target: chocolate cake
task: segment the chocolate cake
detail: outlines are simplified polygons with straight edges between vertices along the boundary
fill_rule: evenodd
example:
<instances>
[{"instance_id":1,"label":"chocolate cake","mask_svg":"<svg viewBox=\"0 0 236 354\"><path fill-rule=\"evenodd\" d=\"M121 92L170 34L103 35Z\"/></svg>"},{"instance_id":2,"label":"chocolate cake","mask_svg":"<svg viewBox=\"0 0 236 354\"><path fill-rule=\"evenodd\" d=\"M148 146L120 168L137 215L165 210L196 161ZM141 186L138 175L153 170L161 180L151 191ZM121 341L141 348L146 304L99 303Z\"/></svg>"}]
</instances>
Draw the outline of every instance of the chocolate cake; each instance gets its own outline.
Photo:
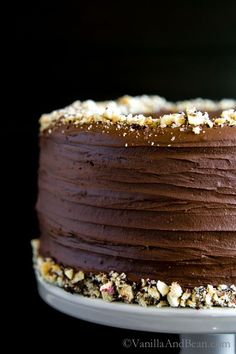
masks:
<instances>
[{"instance_id":1,"label":"chocolate cake","mask_svg":"<svg viewBox=\"0 0 236 354\"><path fill-rule=\"evenodd\" d=\"M216 102L200 99L171 103L158 96L145 96L135 97L125 96L115 101L100 102L88 101L83 102L77 101L70 106L41 117L39 184L37 209L41 232L40 241L33 241L35 268L43 279L72 292L94 297L100 297L111 301L116 300L143 305L149 305L199 308L215 306L236 307L236 100L225 100Z\"/></svg>"}]
</instances>

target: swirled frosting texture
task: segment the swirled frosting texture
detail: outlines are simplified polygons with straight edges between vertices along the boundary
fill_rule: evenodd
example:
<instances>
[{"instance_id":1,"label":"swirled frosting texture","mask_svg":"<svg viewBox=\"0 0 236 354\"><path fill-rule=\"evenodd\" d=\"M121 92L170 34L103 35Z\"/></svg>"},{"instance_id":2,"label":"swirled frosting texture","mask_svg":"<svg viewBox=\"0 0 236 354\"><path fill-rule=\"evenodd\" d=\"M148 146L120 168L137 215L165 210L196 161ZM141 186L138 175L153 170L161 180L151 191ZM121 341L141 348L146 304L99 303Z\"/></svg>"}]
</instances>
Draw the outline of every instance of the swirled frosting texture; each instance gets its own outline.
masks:
<instances>
[{"instance_id":1,"label":"swirled frosting texture","mask_svg":"<svg viewBox=\"0 0 236 354\"><path fill-rule=\"evenodd\" d=\"M154 132L148 128L136 129L131 130L113 125L106 129L100 124L92 126L83 125L76 128L71 124L66 125L55 127L52 132L44 131L41 136L41 151L39 177L39 193L37 207L41 230L41 255L53 257L57 262L85 271L106 272L113 270L126 273L132 280L143 278L160 279L167 282L178 281L181 285L190 287L208 284L236 284L236 127L224 127L204 128L204 134L196 135L190 131L168 128L156 128Z\"/></svg>"}]
</instances>

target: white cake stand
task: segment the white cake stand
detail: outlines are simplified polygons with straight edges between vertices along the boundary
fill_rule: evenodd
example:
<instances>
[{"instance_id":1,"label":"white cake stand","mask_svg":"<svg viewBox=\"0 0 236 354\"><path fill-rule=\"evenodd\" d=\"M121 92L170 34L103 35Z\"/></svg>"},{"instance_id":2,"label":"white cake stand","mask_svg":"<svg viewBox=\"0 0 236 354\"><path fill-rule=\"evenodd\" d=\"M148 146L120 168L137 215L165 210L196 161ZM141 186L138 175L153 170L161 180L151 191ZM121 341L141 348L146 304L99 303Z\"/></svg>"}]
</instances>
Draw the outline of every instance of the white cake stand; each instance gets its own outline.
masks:
<instances>
[{"instance_id":1,"label":"white cake stand","mask_svg":"<svg viewBox=\"0 0 236 354\"><path fill-rule=\"evenodd\" d=\"M218 354L235 354L236 348L235 343L236 323L236 309L223 308L203 309L197 310L180 308L176 309L172 308L141 307L135 304L129 305L122 303L113 303L98 299L87 298L78 294L74 295L69 293L38 278L38 287L40 295L44 301L54 308L64 313L80 319L104 325L135 330L168 333L176 333L181 334L180 347L182 347L181 352L191 354L195 353ZM124 342L124 346L133 346L129 339Z\"/></svg>"}]
</instances>

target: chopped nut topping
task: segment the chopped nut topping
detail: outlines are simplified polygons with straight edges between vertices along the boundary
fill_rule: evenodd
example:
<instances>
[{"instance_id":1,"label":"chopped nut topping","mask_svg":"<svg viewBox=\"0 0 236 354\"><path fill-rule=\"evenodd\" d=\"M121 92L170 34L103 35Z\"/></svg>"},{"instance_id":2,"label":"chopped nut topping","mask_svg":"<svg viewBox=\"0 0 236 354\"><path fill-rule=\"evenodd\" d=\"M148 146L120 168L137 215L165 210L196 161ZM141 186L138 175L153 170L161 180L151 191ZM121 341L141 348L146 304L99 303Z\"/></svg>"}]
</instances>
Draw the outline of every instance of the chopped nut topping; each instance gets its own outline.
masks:
<instances>
[{"instance_id":1,"label":"chopped nut topping","mask_svg":"<svg viewBox=\"0 0 236 354\"><path fill-rule=\"evenodd\" d=\"M167 295L167 294L169 291L169 286L165 283L159 280L158 280L157 284L157 288L158 290L161 294L163 296Z\"/></svg>"},{"instance_id":2,"label":"chopped nut topping","mask_svg":"<svg viewBox=\"0 0 236 354\"><path fill-rule=\"evenodd\" d=\"M157 289L156 287L151 287L149 288L148 289L148 294L155 299L158 300L160 299L160 294Z\"/></svg>"},{"instance_id":3,"label":"chopped nut topping","mask_svg":"<svg viewBox=\"0 0 236 354\"><path fill-rule=\"evenodd\" d=\"M77 283L85 278L85 276L83 272L81 271L77 272L76 272L72 278L71 281L73 284Z\"/></svg>"},{"instance_id":4,"label":"chopped nut topping","mask_svg":"<svg viewBox=\"0 0 236 354\"><path fill-rule=\"evenodd\" d=\"M164 98L157 96L150 96L145 95L135 97L125 96L113 101L96 102L89 100L83 102L77 101L65 108L54 111L52 113L42 115L40 119L41 131L47 130L50 135L53 131L52 128L56 123L60 124L74 124L75 128L87 123L89 131L93 124L102 123L107 126L116 124L119 130L121 125L128 125L132 131L132 126L139 126L143 127L148 126L153 127L160 126L161 128L170 127L174 128L179 127L185 127L190 126L195 134L199 134L201 131L200 127L206 125L211 128L214 126L222 126L227 125L232 126L236 126L236 100L222 100L217 102L201 99L197 99L175 103L166 101ZM211 111L222 111L221 116L214 119L210 119L206 110ZM167 114L157 114L162 111L168 111L173 113ZM151 113L151 117L146 115Z\"/></svg>"},{"instance_id":5,"label":"chopped nut topping","mask_svg":"<svg viewBox=\"0 0 236 354\"><path fill-rule=\"evenodd\" d=\"M192 130L195 134L200 134L201 130L201 127L197 126L195 127L193 127Z\"/></svg>"},{"instance_id":6,"label":"chopped nut topping","mask_svg":"<svg viewBox=\"0 0 236 354\"><path fill-rule=\"evenodd\" d=\"M73 269L69 268L66 268L64 271L64 272L68 279L69 278L71 280L72 280L74 272Z\"/></svg>"},{"instance_id":7,"label":"chopped nut topping","mask_svg":"<svg viewBox=\"0 0 236 354\"><path fill-rule=\"evenodd\" d=\"M130 303L134 298L134 296L132 288L130 285L125 284L119 288L118 291L119 295L125 300L123 301Z\"/></svg>"}]
</instances>

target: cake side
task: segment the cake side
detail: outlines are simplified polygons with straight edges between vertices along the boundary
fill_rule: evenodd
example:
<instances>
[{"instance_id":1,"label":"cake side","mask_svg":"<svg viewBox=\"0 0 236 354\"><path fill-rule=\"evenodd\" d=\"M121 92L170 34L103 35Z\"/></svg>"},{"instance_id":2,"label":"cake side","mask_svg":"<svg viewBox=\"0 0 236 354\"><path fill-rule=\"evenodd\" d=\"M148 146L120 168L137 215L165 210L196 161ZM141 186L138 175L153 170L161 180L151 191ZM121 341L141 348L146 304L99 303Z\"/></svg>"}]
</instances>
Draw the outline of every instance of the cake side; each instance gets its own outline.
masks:
<instances>
[{"instance_id":1,"label":"cake side","mask_svg":"<svg viewBox=\"0 0 236 354\"><path fill-rule=\"evenodd\" d=\"M53 267L59 267L69 291L76 291L65 272L69 269L68 274L84 274L84 279L97 281L98 274L105 274L107 283L115 283L114 274L125 274L125 284L131 286L134 296L130 302L138 302L136 286L144 281L148 289L156 285L158 280L170 284L180 284L183 293L195 294L201 290L204 295L195 307L208 306L204 298L213 287L218 299L223 287L227 289L230 300L225 301L211 300L209 306L235 306L236 262L236 145L235 110L229 106L226 112L206 114L189 107L186 112L154 114L150 117L130 117L124 121L114 119L114 112L110 114L110 118L103 118L89 114L78 120L78 111L71 120L71 112L68 117L57 115L57 119L43 127L40 138L41 148L39 178L39 193L37 205L41 234L38 258L40 264L48 264L49 274L46 280L50 281ZM166 301L169 305L168 299L160 297L161 301ZM41 267L37 265L37 270L42 274ZM98 298L105 295L100 290ZM83 293L79 286L78 293Z\"/></svg>"},{"instance_id":2,"label":"cake side","mask_svg":"<svg viewBox=\"0 0 236 354\"><path fill-rule=\"evenodd\" d=\"M125 272L130 278L136 280L140 278L164 279L168 282L177 281L186 286L191 287L208 283L215 285L225 283L233 285L236 281L236 231L235 194L236 140L233 127L211 128L203 135L197 135L198 140L185 142L181 148L177 138L170 147L167 135L159 131L160 139L167 138L166 146L145 146L146 129L138 130L141 146L131 146L130 140L135 139L132 132L125 135L113 129L104 131L102 126L88 129L84 126L76 129L69 125L63 128L64 134L59 128L50 133L45 132L41 137L41 150L39 180L39 194L37 207L41 229L41 255L52 257L64 264L86 271L112 271ZM220 140L214 139L220 131ZM184 137L188 136L186 132L180 132ZM213 139L206 140L210 133ZM222 133L227 135L222 139Z\"/></svg>"}]
</instances>

